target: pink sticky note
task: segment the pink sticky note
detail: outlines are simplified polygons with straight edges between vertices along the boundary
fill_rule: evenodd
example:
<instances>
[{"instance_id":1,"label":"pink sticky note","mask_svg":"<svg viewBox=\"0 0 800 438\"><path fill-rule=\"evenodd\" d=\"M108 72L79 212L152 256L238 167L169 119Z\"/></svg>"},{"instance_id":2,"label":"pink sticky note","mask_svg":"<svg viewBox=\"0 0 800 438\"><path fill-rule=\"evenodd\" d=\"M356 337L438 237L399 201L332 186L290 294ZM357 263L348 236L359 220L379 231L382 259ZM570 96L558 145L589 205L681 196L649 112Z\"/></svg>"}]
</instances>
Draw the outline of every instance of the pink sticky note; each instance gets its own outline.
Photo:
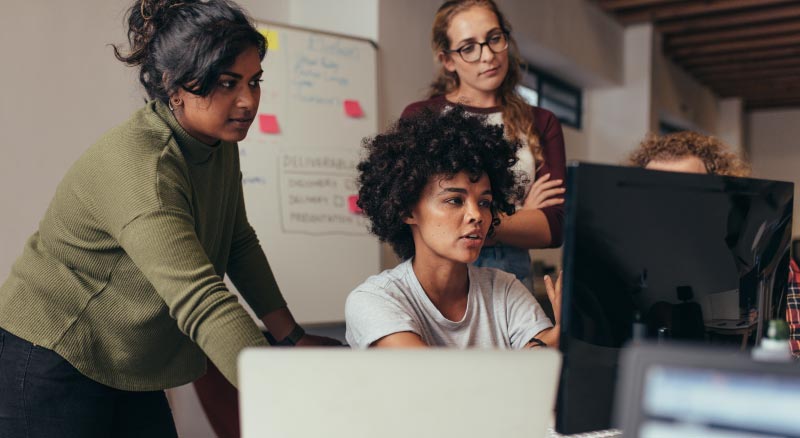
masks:
<instances>
[{"instance_id":1,"label":"pink sticky note","mask_svg":"<svg viewBox=\"0 0 800 438\"><path fill-rule=\"evenodd\" d=\"M361 214L362 210L357 204L358 199L358 195L352 195L348 197L348 208L351 213L356 214Z\"/></svg>"},{"instance_id":2,"label":"pink sticky note","mask_svg":"<svg viewBox=\"0 0 800 438\"><path fill-rule=\"evenodd\" d=\"M271 114L259 114L259 128L262 133L272 134L276 134L280 133L280 130L276 116Z\"/></svg>"},{"instance_id":3,"label":"pink sticky note","mask_svg":"<svg viewBox=\"0 0 800 438\"><path fill-rule=\"evenodd\" d=\"M358 100L344 100L344 106L345 112L349 117L358 118L363 117L364 113Z\"/></svg>"}]
</instances>

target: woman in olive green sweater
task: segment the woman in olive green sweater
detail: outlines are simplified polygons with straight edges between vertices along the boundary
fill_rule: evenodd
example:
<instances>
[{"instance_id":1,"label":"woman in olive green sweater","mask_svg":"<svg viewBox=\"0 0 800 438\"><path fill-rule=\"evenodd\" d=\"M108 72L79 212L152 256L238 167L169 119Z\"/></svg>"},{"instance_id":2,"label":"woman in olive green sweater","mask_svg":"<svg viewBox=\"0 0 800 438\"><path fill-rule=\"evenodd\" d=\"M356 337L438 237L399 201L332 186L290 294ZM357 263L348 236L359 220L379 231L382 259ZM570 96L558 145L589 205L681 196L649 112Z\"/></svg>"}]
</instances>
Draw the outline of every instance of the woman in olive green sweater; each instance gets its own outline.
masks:
<instances>
[{"instance_id":1,"label":"woman in olive green sweater","mask_svg":"<svg viewBox=\"0 0 800 438\"><path fill-rule=\"evenodd\" d=\"M140 69L140 79L151 101L120 126L110 131L82 155L62 180L37 232L29 240L0 291L0 436L121 436L122 431L135 436L175 436L175 428L162 390L190 382L205 373L207 356L235 386L237 354L245 347L268 345L261 332L222 280L226 273L275 337L288 343L326 344L334 341L303 334L285 304L258 240L246 217L236 141L243 140L256 114L260 99L261 64L267 43L238 7L223 0L200 1L138 0L128 12L130 53L115 51L117 58Z\"/></svg>"}]
</instances>

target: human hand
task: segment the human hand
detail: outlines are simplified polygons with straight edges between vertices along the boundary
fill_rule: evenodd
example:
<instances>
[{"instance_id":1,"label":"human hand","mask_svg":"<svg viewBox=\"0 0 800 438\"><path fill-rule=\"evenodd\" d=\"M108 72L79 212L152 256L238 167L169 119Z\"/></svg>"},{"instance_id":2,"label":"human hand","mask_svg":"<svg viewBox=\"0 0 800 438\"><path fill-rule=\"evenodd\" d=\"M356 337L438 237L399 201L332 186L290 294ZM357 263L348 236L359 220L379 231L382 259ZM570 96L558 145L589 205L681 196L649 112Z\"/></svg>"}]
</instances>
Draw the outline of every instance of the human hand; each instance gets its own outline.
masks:
<instances>
[{"instance_id":1,"label":"human hand","mask_svg":"<svg viewBox=\"0 0 800 438\"><path fill-rule=\"evenodd\" d=\"M298 347L310 347L341 346L342 344L339 340L332 338L328 337L306 334L299 339L296 345Z\"/></svg>"},{"instance_id":2,"label":"human hand","mask_svg":"<svg viewBox=\"0 0 800 438\"><path fill-rule=\"evenodd\" d=\"M559 273L559 275L554 285L552 278L548 275L544 275L544 280L546 291L552 307L555 319L555 326L560 326L561 315L562 293L562 287L563 271Z\"/></svg>"},{"instance_id":3,"label":"human hand","mask_svg":"<svg viewBox=\"0 0 800 438\"><path fill-rule=\"evenodd\" d=\"M531 189L522 205L522 209L540 209L551 206L562 204L564 201L563 195L566 189L562 186L563 180L559 179L554 180L550 180L550 174L548 173L536 179L531 188Z\"/></svg>"}]
</instances>

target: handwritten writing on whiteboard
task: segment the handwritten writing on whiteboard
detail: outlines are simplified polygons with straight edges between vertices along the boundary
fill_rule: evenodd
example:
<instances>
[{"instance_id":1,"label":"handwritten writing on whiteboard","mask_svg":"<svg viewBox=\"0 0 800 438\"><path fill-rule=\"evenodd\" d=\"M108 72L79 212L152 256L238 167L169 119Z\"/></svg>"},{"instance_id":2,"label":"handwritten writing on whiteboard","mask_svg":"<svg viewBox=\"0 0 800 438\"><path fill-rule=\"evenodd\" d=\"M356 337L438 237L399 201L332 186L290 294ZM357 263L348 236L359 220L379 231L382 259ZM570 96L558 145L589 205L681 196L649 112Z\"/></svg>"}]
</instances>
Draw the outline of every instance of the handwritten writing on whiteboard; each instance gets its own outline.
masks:
<instances>
[{"instance_id":1,"label":"handwritten writing on whiteboard","mask_svg":"<svg viewBox=\"0 0 800 438\"><path fill-rule=\"evenodd\" d=\"M356 176L357 157L355 152L341 151L333 151L308 151L285 153L279 155L278 160L281 218L283 231L290 233L364 235L368 233L366 218L352 213L348 200L357 193Z\"/></svg>"},{"instance_id":2,"label":"handwritten writing on whiteboard","mask_svg":"<svg viewBox=\"0 0 800 438\"><path fill-rule=\"evenodd\" d=\"M351 86L351 73L345 67L360 58L362 48L358 44L346 42L328 37L316 35L310 35L301 50L293 51L290 59L292 96L300 102L327 105L341 105L341 94Z\"/></svg>"}]
</instances>

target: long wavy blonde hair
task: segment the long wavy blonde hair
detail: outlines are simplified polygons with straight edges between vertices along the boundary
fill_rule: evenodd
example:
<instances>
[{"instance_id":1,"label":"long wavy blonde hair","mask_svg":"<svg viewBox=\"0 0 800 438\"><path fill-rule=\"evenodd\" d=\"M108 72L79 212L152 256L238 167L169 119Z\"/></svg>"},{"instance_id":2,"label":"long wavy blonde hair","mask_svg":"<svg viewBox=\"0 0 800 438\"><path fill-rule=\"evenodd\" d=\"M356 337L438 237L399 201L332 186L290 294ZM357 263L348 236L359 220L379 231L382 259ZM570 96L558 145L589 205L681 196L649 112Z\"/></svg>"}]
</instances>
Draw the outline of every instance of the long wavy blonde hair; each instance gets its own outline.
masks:
<instances>
[{"instance_id":1,"label":"long wavy blonde hair","mask_svg":"<svg viewBox=\"0 0 800 438\"><path fill-rule=\"evenodd\" d=\"M521 59L516 42L511 34L511 27L493 0L448 0L438 10L435 16L432 29L432 49L437 60L442 56L453 56L443 51L450 49L451 43L447 33L453 17L459 13L473 7L485 7L494 13L501 27L509 36L508 60L509 64L506 76L496 92L502 108L502 116L506 135L512 139L517 139L524 135L539 168L544 162L539 136L535 128L532 114L527 103L517 92L516 88L521 78ZM429 97L446 95L458 89L461 84L457 73L448 71L441 65L436 77L430 86Z\"/></svg>"}]
</instances>

